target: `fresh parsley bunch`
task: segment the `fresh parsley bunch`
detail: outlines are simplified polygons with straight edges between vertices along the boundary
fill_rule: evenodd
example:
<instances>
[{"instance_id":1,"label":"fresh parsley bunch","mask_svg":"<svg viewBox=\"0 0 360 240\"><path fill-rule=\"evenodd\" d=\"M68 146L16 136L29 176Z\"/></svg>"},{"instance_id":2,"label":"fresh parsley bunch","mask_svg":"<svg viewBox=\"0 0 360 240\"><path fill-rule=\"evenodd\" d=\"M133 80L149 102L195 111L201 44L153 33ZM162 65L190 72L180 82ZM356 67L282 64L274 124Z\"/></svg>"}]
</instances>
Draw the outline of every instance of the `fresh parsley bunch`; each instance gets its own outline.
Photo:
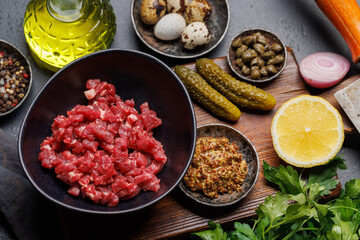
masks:
<instances>
[{"instance_id":1,"label":"fresh parsley bunch","mask_svg":"<svg viewBox=\"0 0 360 240\"><path fill-rule=\"evenodd\" d=\"M331 162L324 166L319 166L311 169L309 173L306 182L291 166L275 168L264 162L264 175L267 180L279 186L280 190L275 196L270 195L266 198L264 203L259 205L258 209L255 210L257 214L257 219L251 224L235 222L233 231L224 232L219 223L208 222L211 230L191 234L205 240L273 240L277 239L288 240L313 240L317 239L322 240L356 240L360 239L360 179L355 179L351 180L345 184L345 189L342 190L340 196L325 204L318 203L322 196L329 194L332 189L336 188L339 181L334 179L337 169L347 169L343 159L339 157L335 157Z\"/></svg>"}]
</instances>

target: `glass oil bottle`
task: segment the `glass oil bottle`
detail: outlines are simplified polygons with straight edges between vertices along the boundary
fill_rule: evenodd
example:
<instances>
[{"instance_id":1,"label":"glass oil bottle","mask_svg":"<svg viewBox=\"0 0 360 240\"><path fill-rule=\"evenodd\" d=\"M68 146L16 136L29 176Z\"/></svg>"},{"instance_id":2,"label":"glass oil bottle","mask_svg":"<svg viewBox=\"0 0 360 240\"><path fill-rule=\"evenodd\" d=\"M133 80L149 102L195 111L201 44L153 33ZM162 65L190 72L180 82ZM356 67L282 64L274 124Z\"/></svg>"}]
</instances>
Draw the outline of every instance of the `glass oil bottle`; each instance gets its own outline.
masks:
<instances>
[{"instance_id":1,"label":"glass oil bottle","mask_svg":"<svg viewBox=\"0 0 360 240\"><path fill-rule=\"evenodd\" d=\"M112 42L116 29L115 16L111 5L108 0L32 0L28 3L23 25L25 37L32 55L38 65L52 71L56 71L72 61L87 54L108 48Z\"/></svg>"}]
</instances>

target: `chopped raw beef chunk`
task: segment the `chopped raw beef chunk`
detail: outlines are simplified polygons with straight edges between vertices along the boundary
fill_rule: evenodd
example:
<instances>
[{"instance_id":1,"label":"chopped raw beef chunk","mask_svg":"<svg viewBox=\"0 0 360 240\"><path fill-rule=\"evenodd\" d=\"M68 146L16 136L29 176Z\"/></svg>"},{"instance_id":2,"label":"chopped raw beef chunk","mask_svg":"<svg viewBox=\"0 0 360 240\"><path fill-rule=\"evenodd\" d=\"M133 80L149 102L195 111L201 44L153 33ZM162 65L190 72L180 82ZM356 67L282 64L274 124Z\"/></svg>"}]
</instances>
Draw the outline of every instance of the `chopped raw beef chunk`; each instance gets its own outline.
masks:
<instances>
[{"instance_id":1,"label":"chopped raw beef chunk","mask_svg":"<svg viewBox=\"0 0 360 240\"><path fill-rule=\"evenodd\" d=\"M152 130L163 123L145 101L140 107L141 114L134 108L135 104L134 100L123 101L115 92L115 87L107 82L96 79L89 79L86 84L87 89L84 93L89 102L87 106L77 105L67 113L68 117L60 115L55 118L52 127L52 136L45 139L40 146L39 160L43 167L55 170L56 177L69 185L68 193L74 196L88 197L95 203L106 205L113 207L117 205L119 201L129 199L139 194L141 190L146 191L158 191L160 187L160 180L155 176L163 167L167 160L162 144L153 137Z\"/></svg>"}]
</instances>

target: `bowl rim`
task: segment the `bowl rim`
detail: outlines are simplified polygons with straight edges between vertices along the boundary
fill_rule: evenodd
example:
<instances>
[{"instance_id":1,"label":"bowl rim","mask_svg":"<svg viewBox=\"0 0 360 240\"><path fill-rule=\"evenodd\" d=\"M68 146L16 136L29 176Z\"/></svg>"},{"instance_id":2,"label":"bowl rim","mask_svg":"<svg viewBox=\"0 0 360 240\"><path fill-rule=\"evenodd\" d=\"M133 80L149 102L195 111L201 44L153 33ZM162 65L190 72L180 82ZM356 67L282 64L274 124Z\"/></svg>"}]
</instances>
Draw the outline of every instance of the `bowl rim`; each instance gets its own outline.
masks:
<instances>
[{"instance_id":1,"label":"bowl rim","mask_svg":"<svg viewBox=\"0 0 360 240\"><path fill-rule=\"evenodd\" d=\"M227 33L230 22L230 10L228 0L222 0L225 2L226 6L226 10L228 14L228 18L226 24L226 26L223 33L217 42L211 47L207 50L206 51L191 55L185 56L180 56L163 52L153 47L146 41L142 38L140 33L137 28L133 14L135 2L139 0L132 0L131 8L130 12L132 24L135 31L139 39L149 48L157 53L161 54L168 57L182 59L189 59L199 57L203 55L208 53L218 46L222 41Z\"/></svg>"},{"instance_id":2,"label":"bowl rim","mask_svg":"<svg viewBox=\"0 0 360 240\"><path fill-rule=\"evenodd\" d=\"M73 61L62 68L51 77L38 93L28 109L20 127L20 130L18 138L18 153L21 165L27 177L35 189L36 189L46 198L53 202L58 204L63 207L76 211L94 214L106 214L104 215L122 214L136 212L150 206L159 201L169 194L180 182L185 174L191 162L195 150L196 140L196 121L195 112L191 102L191 99L184 85L175 73L163 62L152 55L135 50L115 48L112 48L91 53ZM34 108L35 104L39 101L39 97L52 83L56 78L69 68L81 61L99 55L107 54L111 52L118 52L135 54L154 61L160 65L176 79L180 87L185 94L190 111L193 124L193 134L191 150L188 161L181 175L174 185L167 190L159 197L143 205L133 208L124 210L112 211L92 210L79 207L75 207L62 202L52 197L38 187L35 181L31 176L25 165L22 153L25 127L30 114ZM67 194L65 190L63 194ZM79 200L83 200L80 197Z\"/></svg>"},{"instance_id":3,"label":"bowl rim","mask_svg":"<svg viewBox=\"0 0 360 240\"><path fill-rule=\"evenodd\" d=\"M2 45L2 44L6 46L6 45L14 50L25 60L25 62L28 66L30 78L29 77L29 82L28 89L23 98L17 105L8 111L4 112L5 113L0 113L0 118L7 115L11 113L21 106L23 104L30 93L31 87L32 87L33 77L32 71L30 63L23 53L16 47L12 44L2 39L0 39L0 45Z\"/></svg>"},{"instance_id":4,"label":"bowl rim","mask_svg":"<svg viewBox=\"0 0 360 240\"><path fill-rule=\"evenodd\" d=\"M268 82L275 79L276 78L282 73L286 66L287 62L287 50L286 46L280 38L274 33L266 29L260 28L250 28L252 29L247 29L239 33L234 37L231 40L228 46L227 53L227 61L230 68L234 74L244 80L250 82L257 83L261 83ZM275 37L281 44L284 49L284 64L282 68L274 75L268 78L256 80L248 78L239 73L234 67L231 61L230 56L230 51L232 48L232 43L234 39L243 34L247 32L251 32L254 31L260 31L265 32Z\"/></svg>"},{"instance_id":5,"label":"bowl rim","mask_svg":"<svg viewBox=\"0 0 360 240\"><path fill-rule=\"evenodd\" d=\"M241 201L242 200L250 193L257 182L260 169L260 161L259 156L255 147L247 137L239 130L231 126L225 124L219 123L209 123L211 124L206 124L198 126L197 130L204 127L209 127L213 126L218 127L230 129L231 131L235 131L238 134L247 142L254 152L256 157L257 165L256 172L253 183L251 185L244 195L235 200L234 201L222 204L215 204L204 202L193 196L187 193L183 188L183 187L188 189L181 181L181 186L179 183L179 187L183 193L191 199L201 204L206 206L218 208L230 206L235 204Z\"/></svg>"}]
</instances>

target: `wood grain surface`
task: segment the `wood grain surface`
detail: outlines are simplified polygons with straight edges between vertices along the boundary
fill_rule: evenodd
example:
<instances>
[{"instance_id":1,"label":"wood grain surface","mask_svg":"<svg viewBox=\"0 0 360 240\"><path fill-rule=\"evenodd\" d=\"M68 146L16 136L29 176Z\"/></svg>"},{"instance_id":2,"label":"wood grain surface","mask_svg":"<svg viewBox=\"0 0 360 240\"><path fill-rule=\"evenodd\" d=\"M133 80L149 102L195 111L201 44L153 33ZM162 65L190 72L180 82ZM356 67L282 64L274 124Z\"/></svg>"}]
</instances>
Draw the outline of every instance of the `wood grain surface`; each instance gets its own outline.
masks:
<instances>
[{"instance_id":1,"label":"wood grain surface","mask_svg":"<svg viewBox=\"0 0 360 240\"><path fill-rule=\"evenodd\" d=\"M213 123L223 123L234 127L242 132L253 144L258 152L260 163L260 171L257 183L249 195L240 202L230 207L214 208L203 206L188 198L177 188L165 198L149 208L137 213L114 216L105 215L101 216L74 212L66 209L59 208L59 214L66 239L106 239L110 238L117 239L189 239L189 233L206 229L208 221L214 221L225 225L237 220L255 215L254 211L264 200L269 194L275 194L277 190L267 184L262 171L262 162L265 161L273 166L277 166L282 162L273 149L270 131L271 119L283 102L298 95L307 94L322 96L337 108L342 115L346 132L350 133L354 131L354 127L340 107L333 94L356 80L360 76L355 76L345 80L331 89L321 90L312 89L305 84L300 75L298 65L291 49L287 48L288 58L285 70L278 78L271 82L257 86L272 94L277 99L277 106L271 111L265 112L242 109L240 120L235 123L224 122L209 113L194 103L194 107L198 126ZM227 72L230 72L225 56L213 60ZM187 64L189 68L195 69L195 64Z\"/></svg>"}]
</instances>

